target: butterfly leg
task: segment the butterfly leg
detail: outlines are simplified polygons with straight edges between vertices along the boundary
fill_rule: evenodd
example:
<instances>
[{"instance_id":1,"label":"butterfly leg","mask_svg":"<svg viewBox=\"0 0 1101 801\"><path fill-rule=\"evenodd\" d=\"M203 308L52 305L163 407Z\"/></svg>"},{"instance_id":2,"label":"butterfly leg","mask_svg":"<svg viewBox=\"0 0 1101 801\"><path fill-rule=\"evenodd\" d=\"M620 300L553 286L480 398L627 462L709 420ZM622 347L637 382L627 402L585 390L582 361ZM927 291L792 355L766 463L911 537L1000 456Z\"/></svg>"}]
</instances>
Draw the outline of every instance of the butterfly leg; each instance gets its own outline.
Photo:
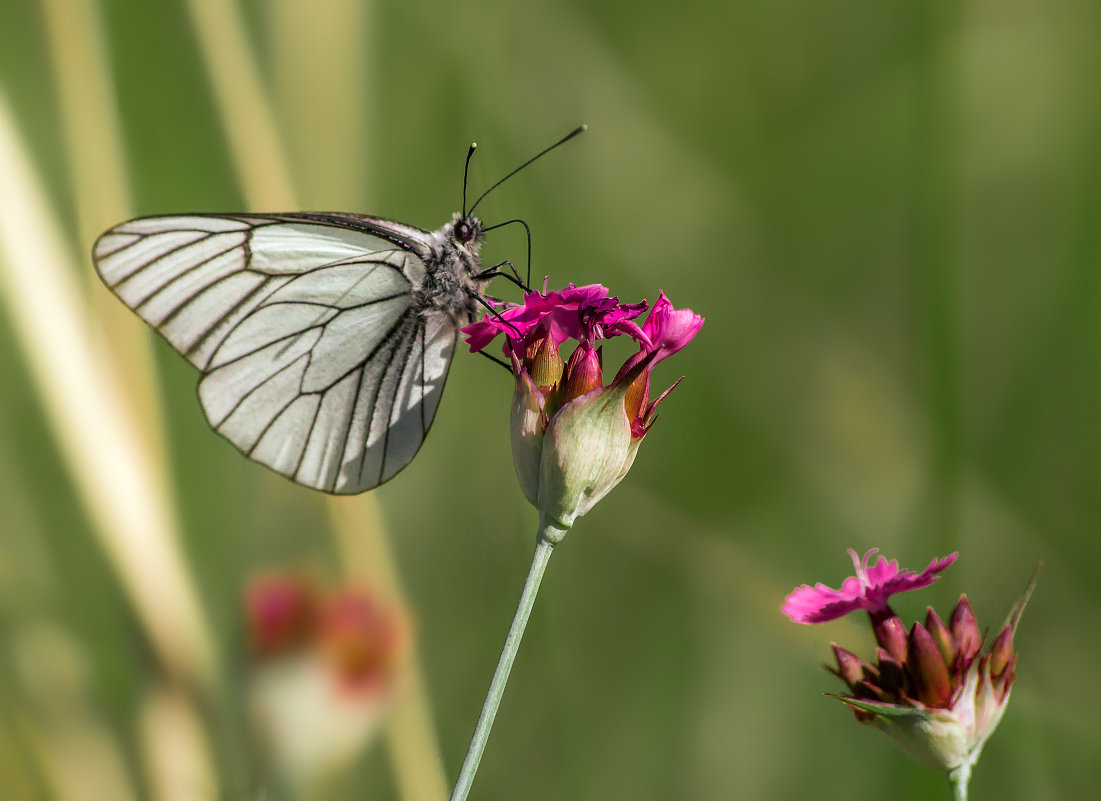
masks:
<instances>
[{"instance_id":1,"label":"butterfly leg","mask_svg":"<svg viewBox=\"0 0 1101 801\"><path fill-rule=\"evenodd\" d=\"M505 260L492 267L475 274L475 279L490 279L498 277L503 277L527 292L531 291L529 286L523 282L517 270L511 261ZM505 272L501 268L507 265L511 272Z\"/></svg>"},{"instance_id":2,"label":"butterfly leg","mask_svg":"<svg viewBox=\"0 0 1101 801\"><path fill-rule=\"evenodd\" d=\"M531 263L532 237L530 228L524 220L516 218L485 228L485 232L511 224L519 224L523 226L526 232L527 248L527 276L525 282L521 285L528 291L527 287L530 285Z\"/></svg>"},{"instance_id":3,"label":"butterfly leg","mask_svg":"<svg viewBox=\"0 0 1101 801\"><path fill-rule=\"evenodd\" d=\"M490 354L483 350L477 352L478 353L506 369L511 375L512 369L510 365L509 365L501 359Z\"/></svg>"},{"instance_id":4,"label":"butterfly leg","mask_svg":"<svg viewBox=\"0 0 1101 801\"><path fill-rule=\"evenodd\" d=\"M516 326L502 316L493 305L480 295L474 295L475 300L483 306L496 318L505 325L509 327L517 339L522 339L523 335Z\"/></svg>"}]
</instances>

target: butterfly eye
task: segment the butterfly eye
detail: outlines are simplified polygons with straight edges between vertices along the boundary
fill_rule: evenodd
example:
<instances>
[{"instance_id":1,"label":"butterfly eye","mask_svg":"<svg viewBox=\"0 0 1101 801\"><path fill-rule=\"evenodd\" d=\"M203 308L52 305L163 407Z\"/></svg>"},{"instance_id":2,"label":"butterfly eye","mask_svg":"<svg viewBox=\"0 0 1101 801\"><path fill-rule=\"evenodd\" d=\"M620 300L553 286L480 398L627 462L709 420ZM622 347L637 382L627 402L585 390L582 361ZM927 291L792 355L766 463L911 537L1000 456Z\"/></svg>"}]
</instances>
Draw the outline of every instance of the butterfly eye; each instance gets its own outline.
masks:
<instances>
[{"instance_id":1,"label":"butterfly eye","mask_svg":"<svg viewBox=\"0 0 1101 801\"><path fill-rule=\"evenodd\" d=\"M454 235L457 241L461 243L468 243L473 237L473 229L471 225L465 221L460 221L454 230Z\"/></svg>"}]
</instances>

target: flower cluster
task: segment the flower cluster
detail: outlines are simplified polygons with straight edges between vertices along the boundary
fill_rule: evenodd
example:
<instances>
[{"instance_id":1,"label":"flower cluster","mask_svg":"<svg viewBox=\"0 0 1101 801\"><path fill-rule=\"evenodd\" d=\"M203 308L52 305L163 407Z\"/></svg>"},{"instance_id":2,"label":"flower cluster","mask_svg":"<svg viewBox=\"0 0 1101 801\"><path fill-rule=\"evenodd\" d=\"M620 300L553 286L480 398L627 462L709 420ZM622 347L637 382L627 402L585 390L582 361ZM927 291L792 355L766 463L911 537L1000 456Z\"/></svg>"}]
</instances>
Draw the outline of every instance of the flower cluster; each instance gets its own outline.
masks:
<instances>
[{"instance_id":1,"label":"flower cluster","mask_svg":"<svg viewBox=\"0 0 1101 801\"><path fill-rule=\"evenodd\" d=\"M536 507L558 538L623 478L633 462L639 444L654 423L657 407L673 387L650 400L650 373L659 362L683 348L699 331L705 319L688 309L676 310L662 293L641 325L635 321L647 310L647 303L621 304L602 285L568 286L560 291L527 292L522 303L493 314L463 329L472 352L486 348L499 334L504 336L503 354L511 361L515 378L511 418L511 440L516 471L525 497ZM640 347L617 371L611 383L604 386L602 351L597 341L620 335L631 337ZM565 363L562 358L561 347L571 340L577 344Z\"/></svg>"},{"instance_id":2,"label":"flower cluster","mask_svg":"<svg viewBox=\"0 0 1101 801\"><path fill-rule=\"evenodd\" d=\"M306 652L316 655L329 666L334 681L341 690L353 693L375 689L389 682L394 672L404 637L404 631L396 616L363 590L348 588L325 594L299 576L273 573L255 577L246 590L245 607L252 652L255 660L261 662Z\"/></svg>"},{"instance_id":3,"label":"flower cluster","mask_svg":"<svg viewBox=\"0 0 1101 801\"><path fill-rule=\"evenodd\" d=\"M837 591L821 584L799 586L786 598L782 611L795 622L809 624L829 622L861 609L869 614L878 648L872 663L832 643L836 667L826 667L846 684L851 695L838 697L853 709L858 720L884 730L914 759L950 773L962 771L965 777L1004 713L1014 678L1017 655L1013 653L1013 635L1036 578L1018 601L1009 618L985 653L982 649L984 639L966 595L961 596L946 624L930 606L923 624L915 621L908 630L887 603L892 594L926 587L938 579L940 573L955 561L957 554L935 560L919 575L881 557L875 565L869 565L874 549L861 558L850 549L856 572Z\"/></svg>"},{"instance_id":4,"label":"flower cluster","mask_svg":"<svg viewBox=\"0 0 1101 801\"><path fill-rule=\"evenodd\" d=\"M319 782L350 762L374 735L394 696L401 653L406 639L405 628L398 616L360 588L345 588L326 593L296 574L270 573L255 578L246 589L244 603L252 660L248 686L249 705L258 733L286 781L300 789Z\"/></svg>"}]
</instances>

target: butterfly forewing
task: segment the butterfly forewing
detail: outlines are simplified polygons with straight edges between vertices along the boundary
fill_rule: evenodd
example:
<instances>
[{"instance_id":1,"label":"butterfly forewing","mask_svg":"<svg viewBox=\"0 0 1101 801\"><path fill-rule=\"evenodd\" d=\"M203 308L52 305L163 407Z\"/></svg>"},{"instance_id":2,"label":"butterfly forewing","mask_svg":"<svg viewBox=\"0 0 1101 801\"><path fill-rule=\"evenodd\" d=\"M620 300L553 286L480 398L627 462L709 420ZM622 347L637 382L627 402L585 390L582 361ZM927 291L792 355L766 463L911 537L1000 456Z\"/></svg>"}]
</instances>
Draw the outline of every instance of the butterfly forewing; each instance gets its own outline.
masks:
<instances>
[{"instance_id":1,"label":"butterfly forewing","mask_svg":"<svg viewBox=\"0 0 1101 801\"><path fill-rule=\"evenodd\" d=\"M306 486L337 493L355 493L375 487L401 470L416 454L436 412L456 342L456 322L444 312L414 307L414 290L425 277L425 259L430 257L429 233L411 226L366 216L306 213L281 215L183 216L139 218L115 227L99 238L93 252L99 274L116 294L203 372L198 394L210 424L249 457Z\"/></svg>"}]
</instances>

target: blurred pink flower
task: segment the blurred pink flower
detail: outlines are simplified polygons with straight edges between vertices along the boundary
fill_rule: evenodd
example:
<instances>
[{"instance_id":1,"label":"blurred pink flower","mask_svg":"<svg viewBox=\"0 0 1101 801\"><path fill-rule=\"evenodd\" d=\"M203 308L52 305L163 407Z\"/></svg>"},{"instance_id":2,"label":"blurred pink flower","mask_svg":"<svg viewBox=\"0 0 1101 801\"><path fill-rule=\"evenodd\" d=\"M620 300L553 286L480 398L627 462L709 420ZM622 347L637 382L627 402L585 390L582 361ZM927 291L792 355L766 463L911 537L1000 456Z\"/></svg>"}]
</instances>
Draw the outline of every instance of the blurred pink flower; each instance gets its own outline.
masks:
<instances>
[{"instance_id":1,"label":"blurred pink flower","mask_svg":"<svg viewBox=\"0 0 1101 801\"><path fill-rule=\"evenodd\" d=\"M253 657L247 685L248 705L258 732L271 757L271 765L302 793L350 763L375 735L395 695L407 628L401 617L364 589L347 587L327 592L297 574L264 573L251 581L245 591L245 617Z\"/></svg>"},{"instance_id":2,"label":"blurred pink flower","mask_svg":"<svg viewBox=\"0 0 1101 801\"><path fill-rule=\"evenodd\" d=\"M312 637L316 627L317 607L317 590L308 581L297 575L277 573L264 573L250 580L245 593L245 611L252 653L257 657L268 657L300 647Z\"/></svg>"},{"instance_id":3,"label":"blurred pink flower","mask_svg":"<svg viewBox=\"0 0 1101 801\"><path fill-rule=\"evenodd\" d=\"M346 689L361 692L384 688L391 678L405 639L404 628L392 611L384 607L374 598L361 590L346 589L330 596L320 609L318 637L321 648L336 671Z\"/></svg>"},{"instance_id":4,"label":"blurred pink flower","mask_svg":"<svg viewBox=\"0 0 1101 801\"><path fill-rule=\"evenodd\" d=\"M918 575L907 569L900 569L897 560L888 561L881 555L875 565L870 565L870 559L879 549L870 549L861 560L854 550L848 549L857 575L845 579L839 591L820 583L797 587L785 600L782 611L796 623L816 624L834 620L860 609L867 610L874 620L890 612L888 600L892 594L924 588L935 582L939 574L956 560L958 553L934 560Z\"/></svg>"}]
</instances>

